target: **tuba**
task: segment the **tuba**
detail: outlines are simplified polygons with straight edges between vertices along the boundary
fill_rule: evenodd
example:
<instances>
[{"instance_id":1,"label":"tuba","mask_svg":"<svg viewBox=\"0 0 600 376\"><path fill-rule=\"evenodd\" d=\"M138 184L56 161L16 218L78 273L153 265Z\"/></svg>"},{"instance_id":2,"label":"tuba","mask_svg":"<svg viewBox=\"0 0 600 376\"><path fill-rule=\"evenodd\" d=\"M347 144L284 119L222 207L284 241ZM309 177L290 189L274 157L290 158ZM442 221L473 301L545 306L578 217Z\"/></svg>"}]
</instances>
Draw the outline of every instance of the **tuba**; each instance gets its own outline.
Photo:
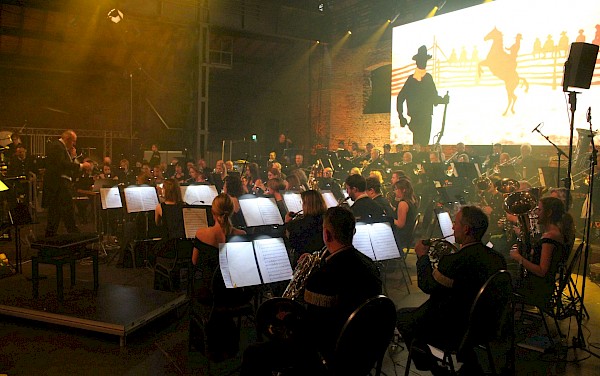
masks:
<instances>
[{"instance_id":1,"label":"tuba","mask_svg":"<svg viewBox=\"0 0 600 376\"><path fill-rule=\"evenodd\" d=\"M295 269L291 279L282 296L284 298L295 300L302 297L308 277L319 267L323 256L327 249L325 246L321 250L303 257L302 262L299 262Z\"/></svg>"},{"instance_id":2,"label":"tuba","mask_svg":"<svg viewBox=\"0 0 600 376\"><path fill-rule=\"evenodd\" d=\"M505 198L503 206L505 211L510 214L517 216L518 220L518 225L520 229L520 233L517 239L522 246L520 247L521 253L526 259L529 259L532 249L532 234L530 228L531 224L529 222L528 213L537 206L537 198L529 191L520 191L508 194ZM526 274L526 269L522 268L523 278Z\"/></svg>"}]
</instances>

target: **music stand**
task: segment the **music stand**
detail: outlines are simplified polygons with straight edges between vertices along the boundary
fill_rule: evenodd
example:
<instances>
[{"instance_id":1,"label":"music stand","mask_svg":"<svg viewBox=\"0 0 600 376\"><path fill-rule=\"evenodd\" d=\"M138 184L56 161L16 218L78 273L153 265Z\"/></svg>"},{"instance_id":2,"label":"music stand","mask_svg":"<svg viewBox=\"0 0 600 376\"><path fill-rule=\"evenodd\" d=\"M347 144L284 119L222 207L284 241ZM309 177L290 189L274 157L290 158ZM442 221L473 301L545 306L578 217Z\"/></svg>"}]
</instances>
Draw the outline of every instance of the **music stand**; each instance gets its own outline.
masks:
<instances>
[{"instance_id":1,"label":"music stand","mask_svg":"<svg viewBox=\"0 0 600 376\"><path fill-rule=\"evenodd\" d=\"M17 273L22 273L22 255L20 233L20 226L27 225L32 223L32 219L27 205L21 203L16 205L13 209L9 210L9 216L11 225L15 226L15 257L16 269Z\"/></svg>"}]
</instances>

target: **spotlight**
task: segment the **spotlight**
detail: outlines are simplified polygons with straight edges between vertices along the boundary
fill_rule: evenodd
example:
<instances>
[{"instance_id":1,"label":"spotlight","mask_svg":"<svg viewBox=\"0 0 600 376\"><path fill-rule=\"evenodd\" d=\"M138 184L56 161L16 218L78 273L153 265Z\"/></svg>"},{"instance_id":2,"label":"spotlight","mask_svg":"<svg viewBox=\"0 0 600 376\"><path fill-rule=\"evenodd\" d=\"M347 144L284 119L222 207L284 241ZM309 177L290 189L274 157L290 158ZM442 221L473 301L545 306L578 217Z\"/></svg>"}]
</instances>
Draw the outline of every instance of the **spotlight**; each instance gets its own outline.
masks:
<instances>
[{"instance_id":1,"label":"spotlight","mask_svg":"<svg viewBox=\"0 0 600 376\"><path fill-rule=\"evenodd\" d=\"M315 42L318 44L320 44L320 41L318 40Z\"/></svg>"},{"instance_id":2,"label":"spotlight","mask_svg":"<svg viewBox=\"0 0 600 376\"><path fill-rule=\"evenodd\" d=\"M107 16L112 22L116 24L123 20L124 16L122 12L120 10L116 9L112 9L107 15Z\"/></svg>"},{"instance_id":3,"label":"spotlight","mask_svg":"<svg viewBox=\"0 0 600 376\"><path fill-rule=\"evenodd\" d=\"M351 30L348 30L347 33L349 35L353 34L352 33Z\"/></svg>"}]
</instances>

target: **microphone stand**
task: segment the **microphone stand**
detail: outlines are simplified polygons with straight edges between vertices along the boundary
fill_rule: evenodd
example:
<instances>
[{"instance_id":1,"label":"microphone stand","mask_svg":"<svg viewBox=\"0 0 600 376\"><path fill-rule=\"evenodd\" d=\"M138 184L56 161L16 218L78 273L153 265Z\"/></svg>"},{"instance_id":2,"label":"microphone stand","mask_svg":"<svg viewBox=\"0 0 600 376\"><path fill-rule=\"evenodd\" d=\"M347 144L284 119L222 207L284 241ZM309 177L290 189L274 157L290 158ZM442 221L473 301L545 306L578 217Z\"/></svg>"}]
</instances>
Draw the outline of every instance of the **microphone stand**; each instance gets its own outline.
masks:
<instances>
[{"instance_id":1,"label":"microphone stand","mask_svg":"<svg viewBox=\"0 0 600 376\"><path fill-rule=\"evenodd\" d=\"M543 137L556 149L557 153L557 183L557 187L560 187L560 172L561 156L563 155L568 158L568 155L561 150L554 142L550 140L549 136L544 135L540 130L536 128L535 131L537 132ZM570 189L570 183L569 186L567 189Z\"/></svg>"},{"instance_id":2,"label":"microphone stand","mask_svg":"<svg viewBox=\"0 0 600 376\"><path fill-rule=\"evenodd\" d=\"M591 116L588 112L588 120L590 127L590 134L589 136L592 149L590 155L589 168L589 172L588 205L586 209L587 215L584 228L583 243L585 244L584 249L584 258L582 288L581 292L579 309L577 313L576 319L578 327L578 336L573 338L573 348L580 349L597 358L600 358L600 355L594 353L586 347L585 339L583 333L583 329L582 322L585 309L584 301L590 249L590 233L592 221L592 201L594 186L594 180L595 166L597 162L597 152L594 142L594 133L592 129Z\"/></svg>"}]
</instances>

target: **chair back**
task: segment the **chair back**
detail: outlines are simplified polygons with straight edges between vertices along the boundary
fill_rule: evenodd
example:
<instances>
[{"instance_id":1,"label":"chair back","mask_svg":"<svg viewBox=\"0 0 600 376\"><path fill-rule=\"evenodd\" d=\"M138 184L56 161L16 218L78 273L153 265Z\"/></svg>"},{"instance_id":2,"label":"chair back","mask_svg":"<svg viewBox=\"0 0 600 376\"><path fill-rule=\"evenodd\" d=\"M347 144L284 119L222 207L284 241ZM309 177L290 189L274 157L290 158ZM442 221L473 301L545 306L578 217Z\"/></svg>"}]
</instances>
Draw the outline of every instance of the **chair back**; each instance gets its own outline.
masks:
<instances>
[{"instance_id":1,"label":"chair back","mask_svg":"<svg viewBox=\"0 0 600 376\"><path fill-rule=\"evenodd\" d=\"M368 374L376 364L379 370L386 350L393 336L396 320L396 309L392 300L382 294L366 301L352 313L344 325L338 338L332 364L330 368L334 375L357 376L363 376Z\"/></svg>"},{"instance_id":2,"label":"chair back","mask_svg":"<svg viewBox=\"0 0 600 376\"><path fill-rule=\"evenodd\" d=\"M499 336L503 329L512 330L512 326L508 329L505 324L509 324L512 316L512 305L513 289L511 276L509 272L505 270L501 270L492 275L484 284L479 291L472 305L469 316L468 326L457 353L459 357L464 352L475 346L488 343Z\"/></svg>"},{"instance_id":3,"label":"chair back","mask_svg":"<svg viewBox=\"0 0 600 376\"><path fill-rule=\"evenodd\" d=\"M568 282L571 275L576 264L578 264L583 250L584 242L582 242L575 251L576 252L571 252L564 266L560 271L558 279L557 290L557 294L561 295Z\"/></svg>"}]
</instances>

